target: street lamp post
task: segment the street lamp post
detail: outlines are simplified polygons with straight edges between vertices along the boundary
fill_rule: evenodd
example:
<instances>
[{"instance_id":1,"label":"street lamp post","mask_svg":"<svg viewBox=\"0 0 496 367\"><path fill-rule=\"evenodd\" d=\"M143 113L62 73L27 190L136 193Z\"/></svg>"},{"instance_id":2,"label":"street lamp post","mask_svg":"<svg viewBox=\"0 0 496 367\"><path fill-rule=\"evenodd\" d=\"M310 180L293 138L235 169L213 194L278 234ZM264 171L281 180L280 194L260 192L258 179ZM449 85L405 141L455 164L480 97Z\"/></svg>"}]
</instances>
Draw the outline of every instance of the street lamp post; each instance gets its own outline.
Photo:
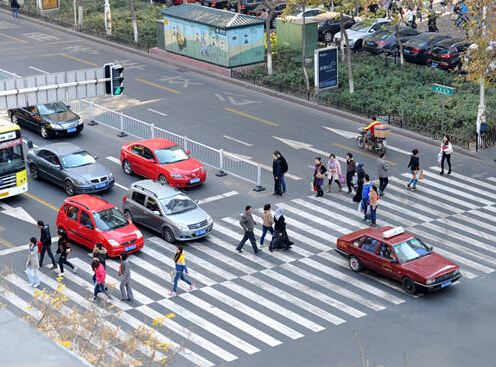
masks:
<instances>
[{"instance_id":1,"label":"street lamp post","mask_svg":"<svg viewBox=\"0 0 496 367\"><path fill-rule=\"evenodd\" d=\"M480 84L480 98L478 108L478 112L476 124L476 132L477 142L476 146L481 146L482 140L480 135L481 129L481 124L485 122L485 82L484 75L481 75L479 82ZM482 10L482 18L481 20L483 29L482 34L485 38L487 34L486 21L486 16L487 8L485 5Z\"/></svg>"}]
</instances>

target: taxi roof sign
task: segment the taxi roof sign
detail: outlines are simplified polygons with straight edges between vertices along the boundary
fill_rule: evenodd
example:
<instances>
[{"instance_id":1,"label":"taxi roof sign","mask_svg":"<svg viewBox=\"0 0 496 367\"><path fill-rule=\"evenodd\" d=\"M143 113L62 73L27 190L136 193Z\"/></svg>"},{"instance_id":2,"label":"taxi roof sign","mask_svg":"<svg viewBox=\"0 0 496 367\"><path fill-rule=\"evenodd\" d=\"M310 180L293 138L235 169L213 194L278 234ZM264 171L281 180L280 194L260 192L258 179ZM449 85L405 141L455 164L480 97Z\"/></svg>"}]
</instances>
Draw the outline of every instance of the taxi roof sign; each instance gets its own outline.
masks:
<instances>
[{"instance_id":1,"label":"taxi roof sign","mask_svg":"<svg viewBox=\"0 0 496 367\"><path fill-rule=\"evenodd\" d=\"M383 237L386 238L390 238L405 232L405 230L403 227L399 226L383 232Z\"/></svg>"}]
</instances>

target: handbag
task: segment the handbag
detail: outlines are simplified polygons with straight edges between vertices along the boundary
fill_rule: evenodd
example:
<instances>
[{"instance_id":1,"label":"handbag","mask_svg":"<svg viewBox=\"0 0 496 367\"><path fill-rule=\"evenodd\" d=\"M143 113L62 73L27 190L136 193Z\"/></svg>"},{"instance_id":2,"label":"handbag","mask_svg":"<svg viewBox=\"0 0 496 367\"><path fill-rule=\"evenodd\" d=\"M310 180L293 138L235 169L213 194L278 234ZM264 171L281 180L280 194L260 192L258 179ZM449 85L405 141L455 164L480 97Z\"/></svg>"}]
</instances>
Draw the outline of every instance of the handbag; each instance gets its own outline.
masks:
<instances>
[{"instance_id":1,"label":"handbag","mask_svg":"<svg viewBox=\"0 0 496 367\"><path fill-rule=\"evenodd\" d=\"M311 191L315 192L316 190L315 186L313 181L310 182L310 187Z\"/></svg>"},{"instance_id":2,"label":"handbag","mask_svg":"<svg viewBox=\"0 0 496 367\"><path fill-rule=\"evenodd\" d=\"M176 275L176 270L174 270L176 269L172 270L170 274L171 278L171 282L173 282Z\"/></svg>"},{"instance_id":3,"label":"handbag","mask_svg":"<svg viewBox=\"0 0 496 367\"><path fill-rule=\"evenodd\" d=\"M362 213L363 209L362 206L362 202L361 200L358 204L358 212L361 213Z\"/></svg>"},{"instance_id":4,"label":"handbag","mask_svg":"<svg viewBox=\"0 0 496 367\"><path fill-rule=\"evenodd\" d=\"M345 183L346 185L346 179L344 175L340 174L339 176L339 180L340 184L344 185Z\"/></svg>"},{"instance_id":5,"label":"handbag","mask_svg":"<svg viewBox=\"0 0 496 367\"><path fill-rule=\"evenodd\" d=\"M358 177L354 175L355 176L353 176L351 181L353 186L356 187L358 182Z\"/></svg>"},{"instance_id":6,"label":"handbag","mask_svg":"<svg viewBox=\"0 0 496 367\"><path fill-rule=\"evenodd\" d=\"M423 173L423 169L420 169L419 171L418 178L419 180L423 179L424 175Z\"/></svg>"},{"instance_id":7,"label":"handbag","mask_svg":"<svg viewBox=\"0 0 496 367\"><path fill-rule=\"evenodd\" d=\"M441 150L438 154L437 158L437 162L440 163L441 163L442 159L443 152L442 154Z\"/></svg>"},{"instance_id":8,"label":"handbag","mask_svg":"<svg viewBox=\"0 0 496 367\"><path fill-rule=\"evenodd\" d=\"M123 273L122 264L120 264L119 269L119 274L121 277Z\"/></svg>"},{"instance_id":9,"label":"handbag","mask_svg":"<svg viewBox=\"0 0 496 367\"><path fill-rule=\"evenodd\" d=\"M320 169L319 169L316 174L316 178L319 179L323 179L327 176L325 174L320 171Z\"/></svg>"}]
</instances>

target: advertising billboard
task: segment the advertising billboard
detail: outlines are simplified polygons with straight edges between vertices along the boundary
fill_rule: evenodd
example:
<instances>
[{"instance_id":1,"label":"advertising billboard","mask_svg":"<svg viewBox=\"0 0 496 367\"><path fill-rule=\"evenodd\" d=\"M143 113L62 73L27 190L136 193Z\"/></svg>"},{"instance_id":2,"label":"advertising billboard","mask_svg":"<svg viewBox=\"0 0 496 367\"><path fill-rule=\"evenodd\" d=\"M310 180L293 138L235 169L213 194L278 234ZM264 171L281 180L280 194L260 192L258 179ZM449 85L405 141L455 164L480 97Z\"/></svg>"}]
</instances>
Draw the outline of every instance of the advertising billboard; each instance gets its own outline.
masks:
<instances>
[{"instance_id":1,"label":"advertising billboard","mask_svg":"<svg viewBox=\"0 0 496 367\"><path fill-rule=\"evenodd\" d=\"M315 81L315 88L317 91L325 89L338 87L338 51L337 47L327 47L329 48L317 49L314 52Z\"/></svg>"}]
</instances>

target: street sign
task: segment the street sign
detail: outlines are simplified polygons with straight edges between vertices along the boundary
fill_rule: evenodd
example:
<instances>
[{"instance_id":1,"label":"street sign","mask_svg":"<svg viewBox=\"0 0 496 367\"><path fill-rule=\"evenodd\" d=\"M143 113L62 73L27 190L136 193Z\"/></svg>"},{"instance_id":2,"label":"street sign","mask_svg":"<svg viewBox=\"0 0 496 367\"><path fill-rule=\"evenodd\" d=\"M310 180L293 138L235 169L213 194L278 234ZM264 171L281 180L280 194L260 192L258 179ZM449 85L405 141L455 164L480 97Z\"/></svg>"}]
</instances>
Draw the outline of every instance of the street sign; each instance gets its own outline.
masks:
<instances>
[{"instance_id":1,"label":"street sign","mask_svg":"<svg viewBox=\"0 0 496 367\"><path fill-rule=\"evenodd\" d=\"M330 48L316 49L314 53L315 81L315 87L317 91L325 89L338 87L338 54L337 47L328 47Z\"/></svg>"},{"instance_id":2,"label":"street sign","mask_svg":"<svg viewBox=\"0 0 496 367\"><path fill-rule=\"evenodd\" d=\"M455 88L436 84L434 82L432 90L437 93L443 94L449 96L453 96L454 94Z\"/></svg>"}]
</instances>

